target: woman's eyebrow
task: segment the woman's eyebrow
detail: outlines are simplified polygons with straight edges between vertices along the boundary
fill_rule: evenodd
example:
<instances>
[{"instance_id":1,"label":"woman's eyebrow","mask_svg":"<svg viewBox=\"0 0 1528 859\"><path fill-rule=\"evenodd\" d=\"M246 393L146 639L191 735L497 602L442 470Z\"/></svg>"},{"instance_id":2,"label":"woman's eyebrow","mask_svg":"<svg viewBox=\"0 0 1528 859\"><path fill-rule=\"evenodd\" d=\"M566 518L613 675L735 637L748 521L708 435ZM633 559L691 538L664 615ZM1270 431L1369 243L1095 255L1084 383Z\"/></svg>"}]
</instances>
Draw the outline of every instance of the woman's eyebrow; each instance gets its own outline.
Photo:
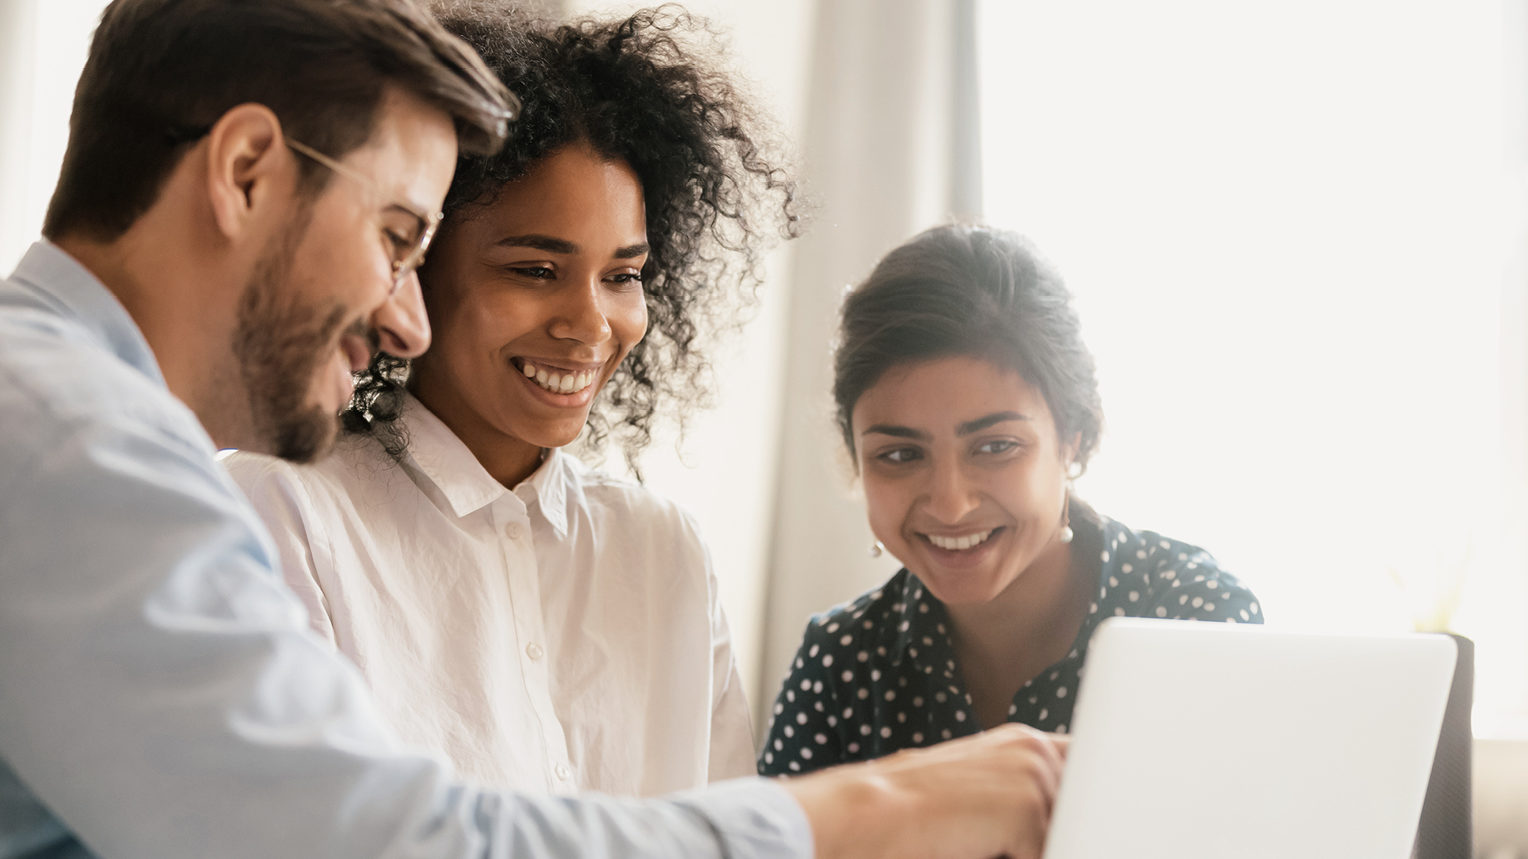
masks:
<instances>
[{"instance_id":1,"label":"woman's eyebrow","mask_svg":"<svg viewBox=\"0 0 1528 859\"><path fill-rule=\"evenodd\" d=\"M956 431L957 436L963 436L978 432L996 424L1008 421L1028 421L1032 420L1029 416L1013 411L1004 411L987 415L977 419L959 424Z\"/></svg>"},{"instance_id":2,"label":"woman's eyebrow","mask_svg":"<svg viewBox=\"0 0 1528 859\"><path fill-rule=\"evenodd\" d=\"M558 254L575 254L579 252L579 246L567 240L541 234L524 234L526 235L509 236L499 239L494 245L504 247L526 247Z\"/></svg>"}]
</instances>

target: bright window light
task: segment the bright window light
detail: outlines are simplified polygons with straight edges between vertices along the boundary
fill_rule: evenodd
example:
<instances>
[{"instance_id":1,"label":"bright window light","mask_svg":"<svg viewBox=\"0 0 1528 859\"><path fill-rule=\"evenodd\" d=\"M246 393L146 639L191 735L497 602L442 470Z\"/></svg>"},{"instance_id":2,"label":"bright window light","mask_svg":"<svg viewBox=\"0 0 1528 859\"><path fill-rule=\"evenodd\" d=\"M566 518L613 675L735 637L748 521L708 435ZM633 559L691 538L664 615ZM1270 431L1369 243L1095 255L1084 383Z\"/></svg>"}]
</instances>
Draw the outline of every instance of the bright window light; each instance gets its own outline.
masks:
<instances>
[{"instance_id":1,"label":"bright window light","mask_svg":"<svg viewBox=\"0 0 1528 859\"><path fill-rule=\"evenodd\" d=\"M1528 574L1524 549L1528 314L1522 265L1525 140L1515 138L1517 56L1528 46L1508 43L1502 5L1482 0L1299 0L1252 4L1202 0L988 1L979 27L986 218L1030 236L1072 287L1099 372L1107 422L1101 449L1077 491L1107 516L1204 546L1259 593L1270 621L1287 627L1373 630L1447 627L1477 641L1477 722L1528 717Z\"/></svg>"}]
</instances>

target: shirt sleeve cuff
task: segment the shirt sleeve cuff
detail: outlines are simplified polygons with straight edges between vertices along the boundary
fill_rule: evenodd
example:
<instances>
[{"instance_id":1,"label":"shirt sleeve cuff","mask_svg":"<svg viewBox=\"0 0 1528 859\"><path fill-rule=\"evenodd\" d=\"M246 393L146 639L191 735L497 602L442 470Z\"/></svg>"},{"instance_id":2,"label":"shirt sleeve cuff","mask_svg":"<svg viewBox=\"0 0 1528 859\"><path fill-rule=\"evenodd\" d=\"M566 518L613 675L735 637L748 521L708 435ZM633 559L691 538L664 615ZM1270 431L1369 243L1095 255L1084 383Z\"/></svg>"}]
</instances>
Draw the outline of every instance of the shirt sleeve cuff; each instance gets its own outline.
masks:
<instances>
[{"instance_id":1,"label":"shirt sleeve cuff","mask_svg":"<svg viewBox=\"0 0 1528 859\"><path fill-rule=\"evenodd\" d=\"M791 794L773 779L741 778L711 784L706 788L670 796L676 803L707 819L713 827L724 847L724 855L732 859L812 859L814 852L813 836L805 812Z\"/></svg>"}]
</instances>

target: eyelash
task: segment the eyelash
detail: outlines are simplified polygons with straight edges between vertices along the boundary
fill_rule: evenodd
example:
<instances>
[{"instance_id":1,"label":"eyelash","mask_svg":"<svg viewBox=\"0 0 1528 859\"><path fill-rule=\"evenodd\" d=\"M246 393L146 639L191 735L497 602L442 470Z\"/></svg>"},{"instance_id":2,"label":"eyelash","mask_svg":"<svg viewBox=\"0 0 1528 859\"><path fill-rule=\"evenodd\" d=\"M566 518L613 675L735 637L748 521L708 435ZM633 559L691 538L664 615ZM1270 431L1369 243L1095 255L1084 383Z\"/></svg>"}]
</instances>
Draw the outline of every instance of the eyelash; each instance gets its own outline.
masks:
<instances>
[{"instance_id":1,"label":"eyelash","mask_svg":"<svg viewBox=\"0 0 1528 859\"><path fill-rule=\"evenodd\" d=\"M504 266L505 270L516 275L537 280L551 280L557 276L554 270L546 266ZM609 277L606 279L621 285L635 284L639 285L643 282L640 272L623 272Z\"/></svg>"},{"instance_id":2,"label":"eyelash","mask_svg":"<svg viewBox=\"0 0 1528 859\"><path fill-rule=\"evenodd\" d=\"M875 460L894 466L900 466L919 461L923 458L922 450L912 447L896 447L873 455ZM972 449L976 455L999 456L1010 453L1022 447L1022 443L1012 439L994 439L979 443Z\"/></svg>"}]
</instances>

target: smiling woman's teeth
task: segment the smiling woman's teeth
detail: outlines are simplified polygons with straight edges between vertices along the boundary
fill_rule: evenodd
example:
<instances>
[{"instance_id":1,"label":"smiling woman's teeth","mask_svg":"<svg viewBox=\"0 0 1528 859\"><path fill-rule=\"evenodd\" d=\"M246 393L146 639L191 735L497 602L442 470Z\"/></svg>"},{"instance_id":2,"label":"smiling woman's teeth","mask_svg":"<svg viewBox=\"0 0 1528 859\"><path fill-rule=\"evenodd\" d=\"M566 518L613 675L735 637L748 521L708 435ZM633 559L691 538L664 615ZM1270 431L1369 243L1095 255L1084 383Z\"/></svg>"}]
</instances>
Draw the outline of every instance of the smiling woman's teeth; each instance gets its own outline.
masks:
<instances>
[{"instance_id":1,"label":"smiling woman's teeth","mask_svg":"<svg viewBox=\"0 0 1528 859\"><path fill-rule=\"evenodd\" d=\"M926 535L929 542L939 549L958 551L969 549L984 542L993 534L996 529L991 529L986 531L972 534L961 537L945 537L937 535Z\"/></svg>"},{"instance_id":2,"label":"smiling woman's teeth","mask_svg":"<svg viewBox=\"0 0 1528 859\"><path fill-rule=\"evenodd\" d=\"M574 373L554 370L549 371L522 359L521 372L539 386L553 393L566 394L580 392L589 387L595 379L597 373L591 370Z\"/></svg>"}]
</instances>

